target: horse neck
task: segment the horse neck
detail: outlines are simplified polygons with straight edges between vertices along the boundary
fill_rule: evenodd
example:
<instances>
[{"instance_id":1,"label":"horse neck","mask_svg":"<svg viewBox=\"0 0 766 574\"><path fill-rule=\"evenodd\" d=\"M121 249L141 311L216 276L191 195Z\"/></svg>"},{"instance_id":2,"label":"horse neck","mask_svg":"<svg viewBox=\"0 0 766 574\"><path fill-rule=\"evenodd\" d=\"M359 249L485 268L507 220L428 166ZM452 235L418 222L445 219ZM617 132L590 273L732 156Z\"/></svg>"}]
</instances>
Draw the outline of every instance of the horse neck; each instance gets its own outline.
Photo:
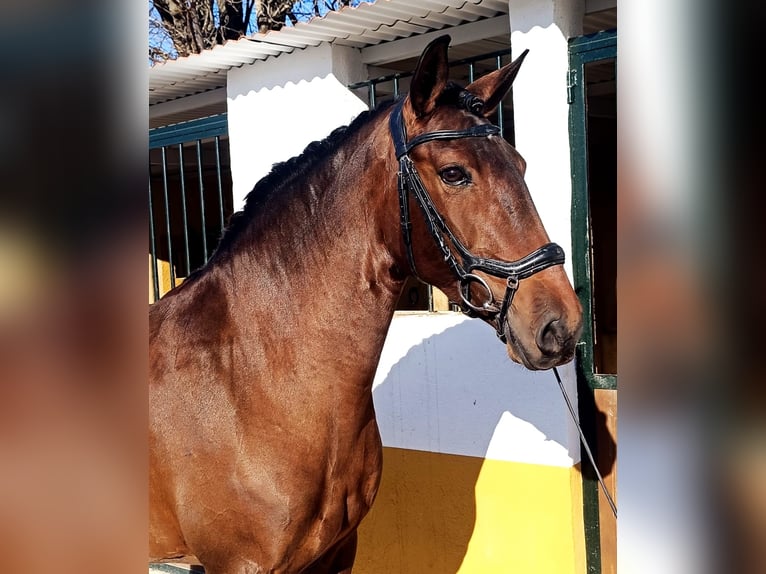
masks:
<instances>
[{"instance_id":1,"label":"horse neck","mask_svg":"<svg viewBox=\"0 0 766 574\"><path fill-rule=\"evenodd\" d=\"M327 360L325 350L330 349L335 353L331 360L345 362L345 368L363 371L359 376L371 379L403 282L391 272L395 261L388 244L398 245L399 237L395 176L387 159L392 152L385 121L379 119L374 125L363 127L320 166L284 185L270 200L273 204L256 213L223 262L233 299L247 303L250 314L237 314L242 326L261 342L270 340L274 345L300 347L302 361Z\"/></svg>"}]
</instances>

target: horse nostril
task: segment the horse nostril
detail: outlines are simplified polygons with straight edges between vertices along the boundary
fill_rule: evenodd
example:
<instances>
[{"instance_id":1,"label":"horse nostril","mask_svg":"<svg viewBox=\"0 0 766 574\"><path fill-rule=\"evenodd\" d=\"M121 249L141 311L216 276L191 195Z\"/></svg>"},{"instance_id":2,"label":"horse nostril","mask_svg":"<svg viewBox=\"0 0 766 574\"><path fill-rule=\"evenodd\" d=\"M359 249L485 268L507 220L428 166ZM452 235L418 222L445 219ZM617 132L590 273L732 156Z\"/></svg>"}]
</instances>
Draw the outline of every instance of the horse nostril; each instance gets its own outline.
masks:
<instances>
[{"instance_id":1,"label":"horse nostril","mask_svg":"<svg viewBox=\"0 0 766 574\"><path fill-rule=\"evenodd\" d=\"M539 331L536 341L538 346L543 353L547 355L555 355L560 353L565 343L568 339L566 329L559 317L556 317L546 323L544 327Z\"/></svg>"}]
</instances>

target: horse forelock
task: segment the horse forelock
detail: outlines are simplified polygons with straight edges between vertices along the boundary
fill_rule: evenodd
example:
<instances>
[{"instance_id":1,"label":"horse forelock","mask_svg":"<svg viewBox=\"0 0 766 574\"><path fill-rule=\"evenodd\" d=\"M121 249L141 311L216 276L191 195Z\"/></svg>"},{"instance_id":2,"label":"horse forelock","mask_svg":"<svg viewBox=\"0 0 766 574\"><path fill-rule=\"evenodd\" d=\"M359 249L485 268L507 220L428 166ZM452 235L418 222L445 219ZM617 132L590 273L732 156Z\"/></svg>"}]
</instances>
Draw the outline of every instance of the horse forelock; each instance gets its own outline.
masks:
<instances>
[{"instance_id":1,"label":"horse forelock","mask_svg":"<svg viewBox=\"0 0 766 574\"><path fill-rule=\"evenodd\" d=\"M483 108L484 102L479 98L467 90L461 85L455 82L449 81L444 89L437 99L437 106L451 106L466 110L475 115L480 115Z\"/></svg>"}]
</instances>

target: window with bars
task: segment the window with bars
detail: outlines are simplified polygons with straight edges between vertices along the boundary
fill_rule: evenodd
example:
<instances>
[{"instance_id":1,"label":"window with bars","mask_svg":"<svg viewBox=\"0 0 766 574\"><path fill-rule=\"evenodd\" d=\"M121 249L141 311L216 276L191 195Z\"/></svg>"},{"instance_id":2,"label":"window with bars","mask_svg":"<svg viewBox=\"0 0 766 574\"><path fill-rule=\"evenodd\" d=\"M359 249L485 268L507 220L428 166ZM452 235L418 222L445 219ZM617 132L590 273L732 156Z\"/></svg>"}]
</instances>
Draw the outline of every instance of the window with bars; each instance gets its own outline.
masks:
<instances>
[{"instance_id":1,"label":"window with bars","mask_svg":"<svg viewBox=\"0 0 766 574\"><path fill-rule=\"evenodd\" d=\"M150 174L149 185L150 242L149 251L149 299L152 303L182 281L190 272L204 264L215 248L233 209L232 192L226 114L214 116L150 130L149 163Z\"/></svg>"}]
</instances>

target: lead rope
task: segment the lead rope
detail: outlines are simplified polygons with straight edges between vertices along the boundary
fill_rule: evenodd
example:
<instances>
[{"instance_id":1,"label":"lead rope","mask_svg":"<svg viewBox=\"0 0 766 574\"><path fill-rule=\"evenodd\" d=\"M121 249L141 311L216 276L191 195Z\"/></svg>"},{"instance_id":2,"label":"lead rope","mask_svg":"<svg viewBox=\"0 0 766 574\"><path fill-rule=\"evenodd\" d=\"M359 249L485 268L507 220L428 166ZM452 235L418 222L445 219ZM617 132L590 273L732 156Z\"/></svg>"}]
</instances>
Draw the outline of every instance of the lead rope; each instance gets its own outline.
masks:
<instances>
[{"instance_id":1,"label":"lead rope","mask_svg":"<svg viewBox=\"0 0 766 574\"><path fill-rule=\"evenodd\" d=\"M607 488L600 472L596 464L592 453L578 420L571 402L565 389L557 369L553 366L553 371L564 398L579 434L581 442L586 452L592 466L596 474L599 483L616 519L617 517L617 511L616 506Z\"/></svg>"}]
</instances>

